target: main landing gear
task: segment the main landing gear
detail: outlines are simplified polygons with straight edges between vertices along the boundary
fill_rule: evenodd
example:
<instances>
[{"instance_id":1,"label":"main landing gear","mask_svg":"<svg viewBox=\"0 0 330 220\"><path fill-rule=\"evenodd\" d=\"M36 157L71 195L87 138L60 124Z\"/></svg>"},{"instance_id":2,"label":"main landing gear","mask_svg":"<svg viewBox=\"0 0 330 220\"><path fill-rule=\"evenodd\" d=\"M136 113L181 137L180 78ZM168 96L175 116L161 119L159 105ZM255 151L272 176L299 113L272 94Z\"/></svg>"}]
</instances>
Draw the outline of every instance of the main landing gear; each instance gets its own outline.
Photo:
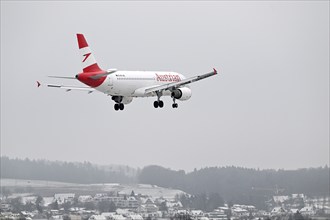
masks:
<instances>
[{"instance_id":1,"label":"main landing gear","mask_svg":"<svg viewBox=\"0 0 330 220\"><path fill-rule=\"evenodd\" d=\"M163 101L159 100L160 101L154 101L154 108L159 108L157 107L162 108L163 108L164 105Z\"/></svg>"},{"instance_id":2,"label":"main landing gear","mask_svg":"<svg viewBox=\"0 0 330 220\"><path fill-rule=\"evenodd\" d=\"M176 103L175 102L175 98L173 96L173 101L172 108L178 108L178 104Z\"/></svg>"},{"instance_id":3,"label":"main landing gear","mask_svg":"<svg viewBox=\"0 0 330 220\"><path fill-rule=\"evenodd\" d=\"M120 110L124 110L124 104L122 103L117 103L114 105L114 109L117 111Z\"/></svg>"},{"instance_id":4,"label":"main landing gear","mask_svg":"<svg viewBox=\"0 0 330 220\"><path fill-rule=\"evenodd\" d=\"M121 103L123 99L123 97L121 96L112 96L112 100L116 102L115 106L114 104L114 108L116 111L120 110L124 110L124 105L125 104Z\"/></svg>"},{"instance_id":5,"label":"main landing gear","mask_svg":"<svg viewBox=\"0 0 330 220\"><path fill-rule=\"evenodd\" d=\"M164 107L164 102L160 100L160 98L162 95L162 93L160 92L156 92L157 96L158 97L156 101L154 101L153 106L154 104L154 108L159 108L157 107L162 108ZM173 97L172 96L173 100L172 108L178 108L178 105L175 101L177 100Z\"/></svg>"},{"instance_id":6,"label":"main landing gear","mask_svg":"<svg viewBox=\"0 0 330 220\"><path fill-rule=\"evenodd\" d=\"M160 100L160 98L162 94L161 92L156 92L158 98L157 101L154 102L154 108L159 108L157 107L162 108L163 108L164 104L164 102Z\"/></svg>"}]
</instances>

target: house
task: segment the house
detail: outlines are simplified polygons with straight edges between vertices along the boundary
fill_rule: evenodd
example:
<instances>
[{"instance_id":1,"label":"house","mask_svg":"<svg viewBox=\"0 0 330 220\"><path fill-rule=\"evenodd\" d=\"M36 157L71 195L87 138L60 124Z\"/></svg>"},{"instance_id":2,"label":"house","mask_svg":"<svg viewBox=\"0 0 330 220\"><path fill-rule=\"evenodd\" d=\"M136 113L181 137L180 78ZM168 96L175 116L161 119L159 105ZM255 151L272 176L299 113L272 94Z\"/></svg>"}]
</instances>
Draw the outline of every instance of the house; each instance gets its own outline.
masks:
<instances>
[{"instance_id":1,"label":"house","mask_svg":"<svg viewBox=\"0 0 330 220\"><path fill-rule=\"evenodd\" d=\"M218 210L220 209L216 210L207 214L208 219L211 220L225 220L227 219L227 215L225 214L223 210Z\"/></svg>"},{"instance_id":2,"label":"house","mask_svg":"<svg viewBox=\"0 0 330 220\"><path fill-rule=\"evenodd\" d=\"M147 199L142 199L143 203L143 204L138 206L137 208L137 212L140 213L155 213L159 211L159 209L157 205L155 205L154 201L150 198L145 198Z\"/></svg>"},{"instance_id":3,"label":"house","mask_svg":"<svg viewBox=\"0 0 330 220\"><path fill-rule=\"evenodd\" d=\"M116 210L116 214L126 216L124 215L134 214L128 209L123 209L117 208Z\"/></svg>"},{"instance_id":4,"label":"house","mask_svg":"<svg viewBox=\"0 0 330 220\"><path fill-rule=\"evenodd\" d=\"M201 218L202 217L204 217L204 214L202 210L192 210L191 209L190 214L191 219L197 220Z\"/></svg>"},{"instance_id":5,"label":"house","mask_svg":"<svg viewBox=\"0 0 330 220\"><path fill-rule=\"evenodd\" d=\"M52 215L50 218L50 220L63 220L63 215Z\"/></svg>"},{"instance_id":6,"label":"house","mask_svg":"<svg viewBox=\"0 0 330 220\"><path fill-rule=\"evenodd\" d=\"M5 203L1 203L0 206L0 213L5 212L11 211L12 210L12 206L9 204Z\"/></svg>"},{"instance_id":7,"label":"house","mask_svg":"<svg viewBox=\"0 0 330 220\"><path fill-rule=\"evenodd\" d=\"M107 220L105 216L101 215L94 215L90 216L91 217L87 220Z\"/></svg>"},{"instance_id":8,"label":"house","mask_svg":"<svg viewBox=\"0 0 330 220\"><path fill-rule=\"evenodd\" d=\"M249 211L247 211L247 210L240 207L232 207L231 212L232 210L232 215L238 217L245 217L249 216Z\"/></svg>"},{"instance_id":9,"label":"house","mask_svg":"<svg viewBox=\"0 0 330 220\"><path fill-rule=\"evenodd\" d=\"M101 213L101 215L106 217L107 220L109 220L113 217L112 216L116 214L115 212L105 212Z\"/></svg>"},{"instance_id":10,"label":"house","mask_svg":"<svg viewBox=\"0 0 330 220\"><path fill-rule=\"evenodd\" d=\"M172 201L167 201L166 204L168 211L169 216L174 216L177 210L182 208L183 207L181 202L179 200L178 202Z\"/></svg>"},{"instance_id":11,"label":"house","mask_svg":"<svg viewBox=\"0 0 330 220\"><path fill-rule=\"evenodd\" d=\"M27 204L32 203L30 204L35 204L37 199L37 196L24 196L26 197L22 197L21 202L22 200L22 203L26 205Z\"/></svg>"},{"instance_id":12,"label":"house","mask_svg":"<svg viewBox=\"0 0 330 220\"><path fill-rule=\"evenodd\" d=\"M307 207L303 207L302 210L301 208L299 212L303 215L314 215L316 214L316 210L315 207L311 206L305 206Z\"/></svg>"},{"instance_id":13,"label":"house","mask_svg":"<svg viewBox=\"0 0 330 220\"><path fill-rule=\"evenodd\" d=\"M282 216L286 214L286 211L281 207L277 207L273 208L271 212L271 216Z\"/></svg>"},{"instance_id":14,"label":"house","mask_svg":"<svg viewBox=\"0 0 330 220\"><path fill-rule=\"evenodd\" d=\"M262 210L259 210L255 212L254 216L262 219L266 219L266 218L270 217L270 213L266 211Z\"/></svg>"},{"instance_id":15,"label":"house","mask_svg":"<svg viewBox=\"0 0 330 220\"><path fill-rule=\"evenodd\" d=\"M143 217L141 215L137 214L131 214L127 216L127 220L143 220Z\"/></svg>"},{"instance_id":16,"label":"house","mask_svg":"<svg viewBox=\"0 0 330 220\"><path fill-rule=\"evenodd\" d=\"M204 216L204 214L202 210L191 210L190 213L190 215L194 218L200 217Z\"/></svg>"},{"instance_id":17,"label":"house","mask_svg":"<svg viewBox=\"0 0 330 220\"><path fill-rule=\"evenodd\" d=\"M32 219L35 220L48 220L47 216L44 214L39 214L41 213L34 215Z\"/></svg>"},{"instance_id":18,"label":"house","mask_svg":"<svg viewBox=\"0 0 330 220\"><path fill-rule=\"evenodd\" d=\"M78 202L82 203L89 202L93 201L93 197L90 195L82 195L78 197Z\"/></svg>"},{"instance_id":19,"label":"house","mask_svg":"<svg viewBox=\"0 0 330 220\"><path fill-rule=\"evenodd\" d=\"M176 202L171 201L167 201L166 204L167 207L170 208L174 208L178 209L183 207L182 203L180 201Z\"/></svg>"},{"instance_id":20,"label":"house","mask_svg":"<svg viewBox=\"0 0 330 220\"><path fill-rule=\"evenodd\" d=\"M69 219L72 220L82 220L82 219L81 215L71 215L73 214L69 215Z\"/></svg>"},{"instance_id":21,"label":"house","mask_svg":"<svg viewBox=\"0 0 330 220\"><path fill-rule=\"evenodd\" d=\"M154 204L143 204L145 205L141 205L137 208L137 212L140 213L151 213L158 212L159 208Z\"/></svg>"},{"instance_id":22,"label":"house","mask_svg":"<svg viewBox=\"0 0 330 220\"><path fill-rule=\"evenodd\" d=\"M330 215L330 207L328 206L324 206L324 213Z\"/></svg>"},{"instance_id":23,"label":"house","mask_svg":"<svg viewBox=\"0 0 330 220\"><path fill-rule=\"evenodd\" d=\"M116 214L112 216L111 220L128 220L122 215Z\"/></svg>"},{"instance_id":24,"label":"house","mask_svg":"<svg viewBox=\"0 0 330 220\"><path fill-rule=\"evenodd\" d=\"M305 194L292 194L292 199L297 199L306 197L303 195Z\"/></svg>"},{"instance_id":25,"label":"house","mask_svg":"<svg viewBox=\"0 0 330 220\"><path fill-rule=\"evenodd\" d=\"M128 208L136 209L139 205L139 203L136 199L135 197L129 197L128 196L127 201Z\"/></svg>"},{"instance_id":26,"label":"house","mask_svg":"<svg viewBox=\"0 0 330 220\"><path fill-rule=\"evenodd\" d=\"M229 212L229 208L226 206L221 206L223 207L219 207L215 210L223 211L223 213L228 213Z\"/></svg>"},{"instance_id":27,"label":"house","mask_svg":"<svg viewBox=\"0 0 330 220\"><path fill-rule=\"evenodd\" d=\"M21 213L25 218L29 217L31 218L36 214L34 213L25 211L21 211Z\"/></svg>"},{"instance_id":28,"label":"house","mask_svg":"<svg viewBox=\"0 0 330 220\"><path fill-rule=\"evenodd\" d=\"M144 202L146 204L155 204L155 203L151 198L147 198Z\"/></svg>"},{"instance_id":29,"label":"house","mask_svg":"<svg viewBox=\"0 0 330 220\"><path fill-rule=\"evenodd\" d=\"M187 210L183 209L179 210L177 210L177 214L182 215L189 215L189 212Z\"/></svg>"},{"instance_id":30,"label":"house","mask_svg":"<svg viewBox=\"0 0 330 220\"><path fill-rule=\"evenodd\" d=\"M54 199L57 200L58 204L63 204L67 202L73 202L75 195L76 194L70 193L67 193L63 194L56 194L54 195Z\"/></svg>"},{"instance_id":31,"label":"house","mask_svg":"<svg viewBox=\"0 0 330 220\"><path fill-rule=\"evenodd\" d=\"M71 207L69 210L71 214L75 213L78 214L83 213L85 209L86 208L76 207Z\"/></svg>"}]
</instances>

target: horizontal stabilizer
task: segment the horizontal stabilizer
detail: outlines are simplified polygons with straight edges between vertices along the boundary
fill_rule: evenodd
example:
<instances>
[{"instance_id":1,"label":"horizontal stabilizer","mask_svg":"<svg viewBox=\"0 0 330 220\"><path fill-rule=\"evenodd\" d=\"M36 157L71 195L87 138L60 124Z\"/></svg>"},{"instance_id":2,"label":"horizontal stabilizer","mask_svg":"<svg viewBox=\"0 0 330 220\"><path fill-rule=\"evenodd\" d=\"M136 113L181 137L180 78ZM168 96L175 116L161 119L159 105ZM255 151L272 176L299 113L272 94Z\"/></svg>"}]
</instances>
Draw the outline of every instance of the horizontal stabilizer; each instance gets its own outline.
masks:
<instances>
[{"instance_id":1,"label":"horizontal stabilizer","mask_svg":"<svg viewBox=\"0 0 330 220\"><path fill-rule=\"evenodd\" d=\"M91 76L88 78L95 79L99 79L103 77L111 74L117 71L117 69L110 69L108 70L104 73L99 74Z\"/></svg>"},{"instance_id":2,"label":"horizontal stabilizer","mask_svg":"<svg viewBox=\"0 0 330 220\"><path fill-rule=\"evenodd\" d=\"M68 79L77 79L75 77L63 76L47 76L51 78L55 78Z\"/></svg>"},{"instance_id":3,"label":"horizontal stabilizer","mask_svg":"<svg viewBox=\"0 0 330 220\"><path fill-rule=\"evenodd\" d=\"M87 91L89 93L93 93L91 92L95 91L95 89L88 87L71 86L56 85L52 84L48 84L47 86L52 88L56 88L65 89L67 91L78 90L83 91Z\"/></svg>"}]
</instances>

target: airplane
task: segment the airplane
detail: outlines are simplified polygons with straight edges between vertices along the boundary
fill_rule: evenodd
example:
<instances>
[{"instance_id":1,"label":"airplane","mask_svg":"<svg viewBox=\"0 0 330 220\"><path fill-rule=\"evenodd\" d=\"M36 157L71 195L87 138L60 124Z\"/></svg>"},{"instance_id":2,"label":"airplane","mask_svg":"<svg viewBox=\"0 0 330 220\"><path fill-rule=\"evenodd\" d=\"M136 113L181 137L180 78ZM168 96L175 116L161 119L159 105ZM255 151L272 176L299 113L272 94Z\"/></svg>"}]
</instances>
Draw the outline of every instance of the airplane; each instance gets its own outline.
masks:
<instances>
[{"instance_id":1,"label":"airplane","mask_svg":"<svg viewBox=\"0 0 330 220\"><path fill-rule=\"evenodd\" d=\"M173 101L172 108L179 108L175 100L185 101L191 98L192 92L188 84L207 78L218 74L215 68L212 72L187 78L182 74L170 71L169 72L159 71L124 71L113 69L104 70L100 68L94 57L90 48L83 34L77 34L77 38L81 61L83 68L83 72L79 73L74 77L58 76L48 76L53 78L70 79L75 79L88 86L89 87L71 86L59 85L51 84L47 84L48 87L65 89L66 91L77 90L87 91L89 93L96 91L98 91L110 96L115 103L113 108L117 111L120 110L124 110L124 106L132 102L133 98L142 97L157 97L157 100L153 102L154 108L163 108L164 103L161 99L162 96L170 96ZM37 86L40 87L41 83L37 80Z\"/></svg>"}]
</instances>

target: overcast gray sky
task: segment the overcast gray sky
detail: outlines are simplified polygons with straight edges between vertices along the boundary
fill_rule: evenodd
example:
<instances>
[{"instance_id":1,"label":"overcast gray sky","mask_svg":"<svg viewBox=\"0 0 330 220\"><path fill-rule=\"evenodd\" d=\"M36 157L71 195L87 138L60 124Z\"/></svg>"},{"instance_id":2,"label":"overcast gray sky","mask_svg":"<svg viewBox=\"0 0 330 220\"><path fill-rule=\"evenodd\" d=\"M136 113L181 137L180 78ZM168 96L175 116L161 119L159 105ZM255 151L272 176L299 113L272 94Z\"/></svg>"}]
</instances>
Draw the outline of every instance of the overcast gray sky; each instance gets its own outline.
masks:
<instances>
[{"instance_id":1,"label":"overcast gray sky","mask_svg":"<svg viewBox=\"0 0 330 220\"><path fill-rule=\"evenodd\" d=\"M230 165L258 168L280 168L291 169L329 165L329 1L310 1L189 2L128 2L87 1L59 2L52 1L18 2L1 1L1 155L12 157L69 161L89 161L100 164L120 164L138 167L155 164L170 168L190 170L208 166L225 166ZM75 33L84 33L100 66L105 69L112 68L123 70L172 70L188 76L210 72L214 66L221 73L217 76L192 84L193 96L189 101L179 103L179 109L171 109L171 98L163 98L166 106L162 109L153 109L154 98L137 98L121 112L114 112L111 98L99 93L88 94L78 91L66 92L58 89L36 88L36 80L47 83L55 83L79 86L79 82L47 78L48 75L74 76L81 70Z\"/></svg>"}]
</instances>

